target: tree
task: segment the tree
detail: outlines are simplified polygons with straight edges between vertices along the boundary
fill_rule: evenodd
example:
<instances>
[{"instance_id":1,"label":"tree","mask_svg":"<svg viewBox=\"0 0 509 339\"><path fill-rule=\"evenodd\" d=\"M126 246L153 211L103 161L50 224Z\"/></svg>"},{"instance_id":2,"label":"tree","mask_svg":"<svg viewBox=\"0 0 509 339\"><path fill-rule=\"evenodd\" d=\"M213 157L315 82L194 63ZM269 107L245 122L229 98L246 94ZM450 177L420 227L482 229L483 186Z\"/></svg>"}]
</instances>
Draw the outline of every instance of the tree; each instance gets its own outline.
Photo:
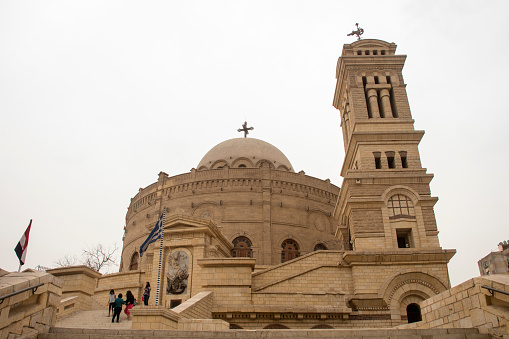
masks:
<instances>
[{"instance_id":1,"label":"tree","mask_svg":"<svg viewBox=\"0 0 509 339\"><path fill-rule=\"evenodd\" d=\"M79 258L75 256L67 255L60 259L55 262L57 267L66 267L78 265L84 265L98 272L112 266L116 265L116 258L115 254L118 249L117 245L115 244L113 249L107 248L101 244L84 250Z\"/></svg>"}]
</instances>

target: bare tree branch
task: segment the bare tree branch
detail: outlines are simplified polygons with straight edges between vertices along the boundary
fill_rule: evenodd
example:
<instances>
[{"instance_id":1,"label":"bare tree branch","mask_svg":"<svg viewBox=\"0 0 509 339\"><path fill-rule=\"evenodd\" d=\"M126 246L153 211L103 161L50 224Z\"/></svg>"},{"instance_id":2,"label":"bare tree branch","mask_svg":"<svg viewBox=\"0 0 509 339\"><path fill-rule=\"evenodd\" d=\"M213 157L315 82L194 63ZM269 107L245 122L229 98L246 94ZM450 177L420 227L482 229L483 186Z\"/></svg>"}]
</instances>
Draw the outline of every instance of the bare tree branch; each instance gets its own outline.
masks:
<instances>
[{"instance_id":1,"label":"bare tree branch","mask_svg":"<svg viewBox=\"0 0 509 339\"><path fill-rule=\"evenodd\" d=\"M79 258L75 256L66 255L66 256L56 261L55 263L57 267L66 267L78 265L84 265L98 272L112 266L116 265L116 258L115 254L119 247L115 244L113 249L104 247L101 243L96 246L83 250L81 257Z\"/></svg>"},{"instance_id":2,"label":"bare tree branch","mask_svg":"<svg viewBox=\"0 0 509 339\"><path fill-rule=\"evenodd\" d=\"M65 267L74 266L79 264L79 261L77 257L76 256L72 256L68 254L67 255L62 258L61 258L54 262L57 267Z\"/></svg>"}]
</instances>

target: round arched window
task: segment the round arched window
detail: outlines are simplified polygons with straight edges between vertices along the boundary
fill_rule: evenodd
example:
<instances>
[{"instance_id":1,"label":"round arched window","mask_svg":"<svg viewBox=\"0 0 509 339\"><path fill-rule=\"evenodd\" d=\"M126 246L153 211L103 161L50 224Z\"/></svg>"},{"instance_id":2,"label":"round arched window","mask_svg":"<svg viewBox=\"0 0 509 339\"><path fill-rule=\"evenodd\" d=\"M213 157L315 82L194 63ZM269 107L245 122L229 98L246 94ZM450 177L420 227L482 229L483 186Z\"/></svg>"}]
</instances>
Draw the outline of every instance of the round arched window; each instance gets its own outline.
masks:
<instances>
[{"instance_id":1,"label":"round arched window","mask_svg":"<svg viewBox=\"0 0 509 339\"><path fill-rule=\"evenodd\" d=\"M282 243L282 254L281 261L282 263L293 259L299 257L300 254L298 245L294 240L288 239Z\"/></svg>"},{"instance_id":2,"label":"round arched window","mask_svg":"<svg viewBox=\"0 0 509 339\"><path fill-rule=\"evenodd\" d=\"M250 240L246 237L241 236L243 237L237 237L233 242L234 247L231 253L233 258L234 257L247 257L252 258L252 244Z\"/></svg>"},{"instance_id":3,"label":"round arched window","mask_svg":"<svg viewBox=\"0 0 509 339\"><path fill-rule=\"evenodd\" d=\"M397 194L393 196L388 200L388 206L390 218L407 217L414 217L415 215L414 206L411 200L406 196L401 194Z\"/></svg>"},{"instance_id":4,"label":"round arched window","mask_svg":"<svg viewBox=\"0 0 509 339\"><path fill-rule=\"evenodd\" d=\"M136 252L132 255L129 267L129 270L138 270L139 264L138 266L139 256L138 252Z\"/></svg>"}]
</instances>

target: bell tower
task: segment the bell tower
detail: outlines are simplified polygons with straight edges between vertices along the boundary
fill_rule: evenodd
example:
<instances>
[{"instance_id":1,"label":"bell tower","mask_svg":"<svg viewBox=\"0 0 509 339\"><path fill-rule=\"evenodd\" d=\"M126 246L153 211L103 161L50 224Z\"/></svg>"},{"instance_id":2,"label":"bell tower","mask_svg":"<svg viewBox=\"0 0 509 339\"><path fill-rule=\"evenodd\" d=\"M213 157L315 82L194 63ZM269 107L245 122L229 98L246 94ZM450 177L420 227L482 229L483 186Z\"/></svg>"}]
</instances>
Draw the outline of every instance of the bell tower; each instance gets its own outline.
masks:
<instances>
[{"instance_id":1,"label":"bell tower","mask_svg":"<svg viewBox=\"0 0 509 339\"><path fill-rule=\"evenodd\" d=\"M439 198L432 197L429 185L433 177L421 166L418 145L425 132L415 130L406 92L402 71L406 55L396 55L396 44L379 40L367 39L344 45L342 54L338 61L336 73L337 82L332 105L340 111L345 151L345 158L340 174L344 178L334 213L340 222L337 235L347 249L358 251L414 249L440 250L438 234L433 207Z\"/></svg>"}]
</instances>

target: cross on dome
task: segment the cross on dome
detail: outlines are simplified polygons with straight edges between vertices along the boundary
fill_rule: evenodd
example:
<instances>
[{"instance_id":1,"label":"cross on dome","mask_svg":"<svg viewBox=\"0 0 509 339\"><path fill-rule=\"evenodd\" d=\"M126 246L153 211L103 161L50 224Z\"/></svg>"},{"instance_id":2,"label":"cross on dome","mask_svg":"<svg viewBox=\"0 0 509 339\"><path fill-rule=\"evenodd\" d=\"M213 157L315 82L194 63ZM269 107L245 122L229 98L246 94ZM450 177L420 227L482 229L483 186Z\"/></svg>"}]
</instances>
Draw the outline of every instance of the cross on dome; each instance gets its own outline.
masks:
<instances>
[{"instance_id":1,"label":"cross on dome","mask_svg":"<svg viewBox=\"0 0 509 339\"><path fill-rule=\"evenodd\" d=\"M249 135L249 130L254 130L254 127L249 127L248 129L247 125L247 121L245 121L243 125L242 123L242 129L238 129L238 132L242 132L243 130L244 134L244 138L248 137L247 136L248 133Z\"/></svg>"}]
</instances>

